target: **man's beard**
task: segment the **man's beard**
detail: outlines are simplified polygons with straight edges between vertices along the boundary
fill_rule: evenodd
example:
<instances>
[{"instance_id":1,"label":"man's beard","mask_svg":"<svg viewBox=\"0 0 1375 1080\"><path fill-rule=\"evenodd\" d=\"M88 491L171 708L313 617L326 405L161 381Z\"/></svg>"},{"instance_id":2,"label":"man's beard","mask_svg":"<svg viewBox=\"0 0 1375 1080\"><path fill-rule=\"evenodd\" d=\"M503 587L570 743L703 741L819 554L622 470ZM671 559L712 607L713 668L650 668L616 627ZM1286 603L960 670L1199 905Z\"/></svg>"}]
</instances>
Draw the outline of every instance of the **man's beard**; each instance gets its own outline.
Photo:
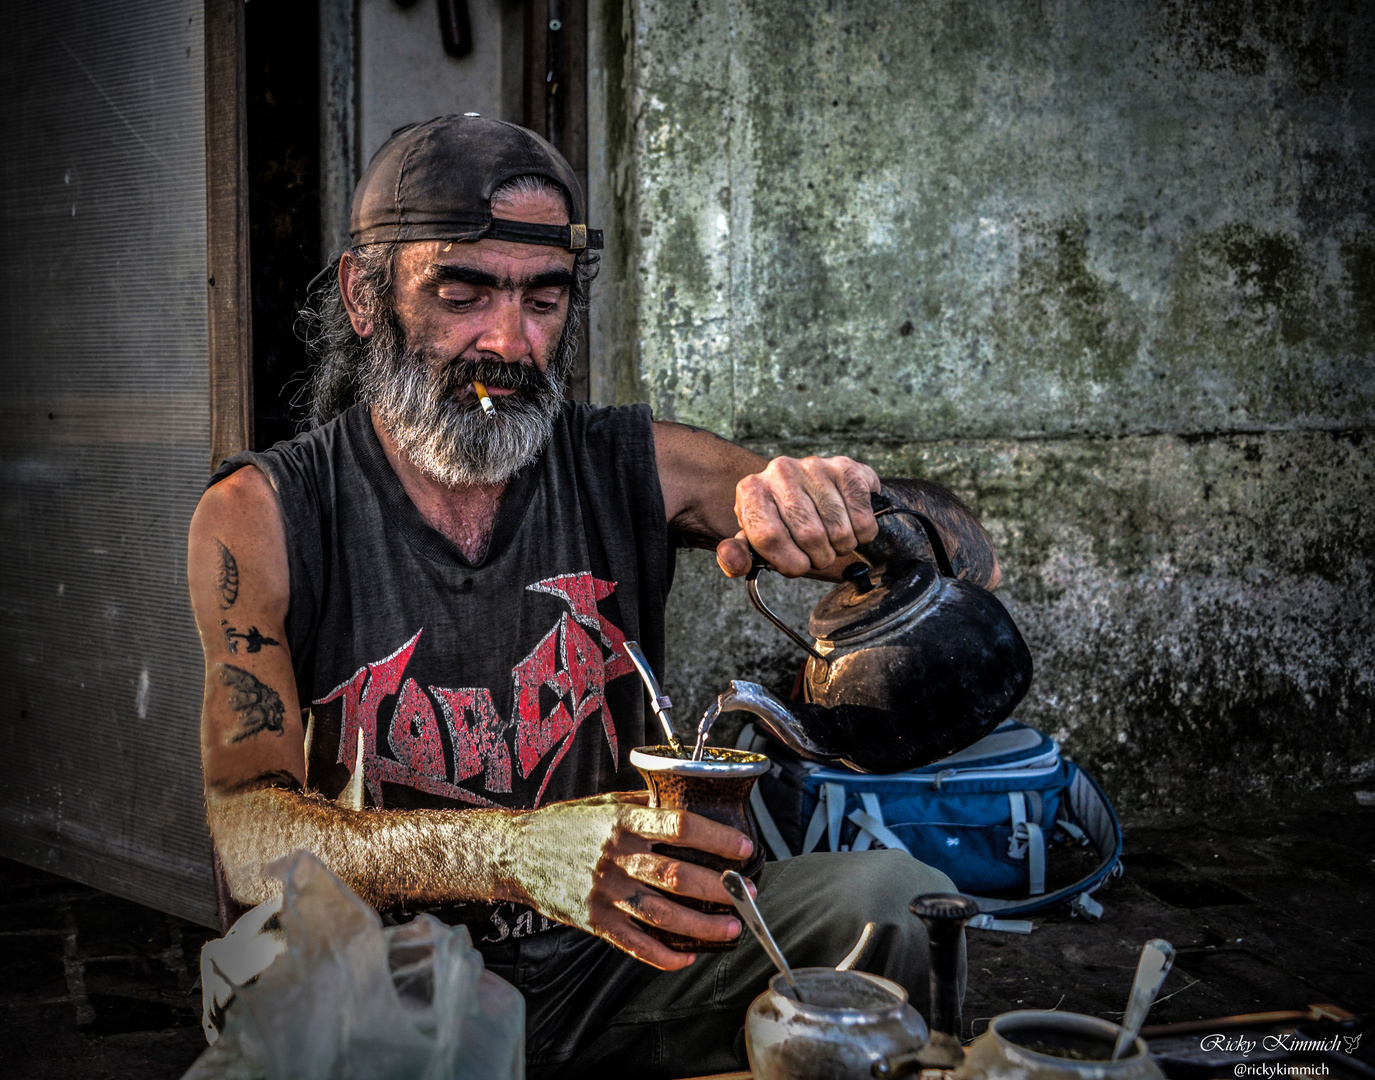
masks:
<instances>
[{"instance_id":1,"label":"man's beard","mask_svg":"<svg viewBox=\"0 0 1375 1080\"><path fill-rule=\"evenodd\" d=\"M377 322L375 333L364 342L360 390L401 453L431 479L447 486L505 483L538 456L548 441L563 397L566 377L573 361L576 341L567 324L545 372L530 362L508 362L490 356L459 357L440 362L429 349L409 347L395 313L388 311ZM457 395L475 380L515 392L495 399L496 417L486 416L475 396L460 401Z\"/></svg>"}]
</instances>

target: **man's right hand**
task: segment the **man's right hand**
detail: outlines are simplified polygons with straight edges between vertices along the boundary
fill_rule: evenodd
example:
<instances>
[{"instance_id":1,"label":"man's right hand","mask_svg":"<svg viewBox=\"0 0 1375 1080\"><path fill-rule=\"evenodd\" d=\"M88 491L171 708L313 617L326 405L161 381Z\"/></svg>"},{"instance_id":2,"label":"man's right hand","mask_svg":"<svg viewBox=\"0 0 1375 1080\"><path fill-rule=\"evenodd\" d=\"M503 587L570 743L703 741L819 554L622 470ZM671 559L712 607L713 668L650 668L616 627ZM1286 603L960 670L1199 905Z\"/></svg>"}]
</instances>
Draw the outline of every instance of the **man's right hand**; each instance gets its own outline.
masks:
<instances>
[{"instance_id":1,"label":"man's right hand","mask_svg":"<svg viewBox=\"0 0 1375 1080\"><path fill-rule=\"evenodd\" d=\"M652 851L655 843L690 848L732 859L747 858L751 844L744 833L696 814L647 806L647 792L610 794L555 804L519 815L513 823L509 870L518 894L510 898L526 903L549 917L597 935L643 961L662 970L678 970L694 962L694 954L676 952L649 935L631 916L663 929L706 940L730 941L742 931L734 916L705 914L675 902L659 891L726 904L732 903L715 871Z\"/></svg>"}]
</instances>

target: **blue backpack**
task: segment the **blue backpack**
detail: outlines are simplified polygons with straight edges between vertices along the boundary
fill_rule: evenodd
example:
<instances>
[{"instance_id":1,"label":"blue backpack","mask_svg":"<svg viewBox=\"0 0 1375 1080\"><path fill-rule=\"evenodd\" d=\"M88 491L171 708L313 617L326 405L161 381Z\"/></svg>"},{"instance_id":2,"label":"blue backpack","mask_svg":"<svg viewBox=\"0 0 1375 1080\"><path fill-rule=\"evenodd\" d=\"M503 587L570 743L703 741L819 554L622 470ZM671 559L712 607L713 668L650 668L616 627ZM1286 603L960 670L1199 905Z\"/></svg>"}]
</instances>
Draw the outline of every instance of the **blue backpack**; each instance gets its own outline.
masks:
<instances>
[{"instance_id":1,"label":"blue backpack","mask_svg":"<svg viewBox=\"0 0 1375 1080\"><path fill-rule=\"evenodd\" d=\"M982 914L970 924L979 928L1029 933L1031 921L1006 917L1027 914L1066 900L1077 915L1096 921L1103 909L1090 895L1110 876L1120 873L1121 828L1103 789L1085 772L1061 756L1058 743L1036 730L1010 718L980 741L951 756L921 768L893 775L862 774L806 762L748 723L736 745L769 754L775 766L754 788L750 798L763 836L775 860L819 850L865 850L871 847L897 848L948 874L959 890L978 901ZM1047 892L1047 855L1062 845L1091 845L1098 856L1094 870L1070 884Z\"/></svg>"}]
</instances>

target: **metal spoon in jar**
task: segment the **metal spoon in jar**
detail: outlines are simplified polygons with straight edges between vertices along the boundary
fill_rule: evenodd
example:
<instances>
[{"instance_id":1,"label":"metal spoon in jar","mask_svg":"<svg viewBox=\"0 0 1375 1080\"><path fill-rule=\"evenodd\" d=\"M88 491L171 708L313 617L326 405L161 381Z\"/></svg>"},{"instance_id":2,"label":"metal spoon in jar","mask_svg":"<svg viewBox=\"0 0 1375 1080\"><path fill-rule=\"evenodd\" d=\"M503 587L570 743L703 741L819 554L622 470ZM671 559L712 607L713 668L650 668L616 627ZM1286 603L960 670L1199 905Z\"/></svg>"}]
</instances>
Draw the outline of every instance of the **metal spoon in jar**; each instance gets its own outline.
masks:
<instances>
[{"instance_id":1,"label":"metal spoon in jar","mask_svg":"<svg viewBox=\"0 0 1375 1080\"><path fill-rule=\"evenodd\" d=\"M785 977L798 1001L805 1002L790 967L763 920L749 892L744 878L735 871L727 870L722 873L721 880L742 919L757 939L777 968Z\"/></svg>"},{"instance_id":2,"label":"metal spoon in jar","mask_svg":"<svg viewBox=\"0 0 1375 1080\"><path fill-rule=\"evenodd\" d=\"M1127 1007L1122 1019L1121 1028L1111 1059L1116 1062L1134 1043L1145 1018L1173 964L1175 951L1170 943L1162 939L1153 939L1143 946Z\"/></svg>"}]
</instances>

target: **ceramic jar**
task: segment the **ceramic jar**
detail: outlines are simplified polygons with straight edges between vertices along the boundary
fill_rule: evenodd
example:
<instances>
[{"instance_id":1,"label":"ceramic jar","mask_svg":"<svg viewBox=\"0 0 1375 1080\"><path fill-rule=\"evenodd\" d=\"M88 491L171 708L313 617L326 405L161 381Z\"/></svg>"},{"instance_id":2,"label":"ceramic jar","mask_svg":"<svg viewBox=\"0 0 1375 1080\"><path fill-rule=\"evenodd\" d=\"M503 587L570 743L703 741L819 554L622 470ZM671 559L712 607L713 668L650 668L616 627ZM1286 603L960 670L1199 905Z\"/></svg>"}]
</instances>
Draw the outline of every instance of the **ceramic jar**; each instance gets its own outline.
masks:
<instances>
[{"instance_id":1,"label":"ceramic jar","mask_svg":"<svg viewBox=\"0 0 1375 1080\"><path fill-rule=\"evenodd\" d=\"M906 990L890 980L867 973L826 968L793 969L804 1000L798 1001L782 974L772 977L768 990L753 1001L746 1017L746 1048L754 1080L868 1080L875 1075L897 1075L888 1065L899 1059L910 1060L927 1039L927 1023L907 1002Z\"/></svg>"},{"instance_id":2,"label":"ceramic jar","mask_svg":"<svg viewBox=\"0 0 1375 1080\"><path fill-rule=\"evenodd\" d=\"M970 1045L963 1064L954 1074L955 1080L1164 1080L1162 1072L1148 1056L1145 1042L1139 1037L1117 1062L1109 1060L1121 1028L1115 1023L1080 1014L1045 1011L1020 1011L1000 1015L991 1021L988 1030Z\"/></svg>"}]
</instances>

